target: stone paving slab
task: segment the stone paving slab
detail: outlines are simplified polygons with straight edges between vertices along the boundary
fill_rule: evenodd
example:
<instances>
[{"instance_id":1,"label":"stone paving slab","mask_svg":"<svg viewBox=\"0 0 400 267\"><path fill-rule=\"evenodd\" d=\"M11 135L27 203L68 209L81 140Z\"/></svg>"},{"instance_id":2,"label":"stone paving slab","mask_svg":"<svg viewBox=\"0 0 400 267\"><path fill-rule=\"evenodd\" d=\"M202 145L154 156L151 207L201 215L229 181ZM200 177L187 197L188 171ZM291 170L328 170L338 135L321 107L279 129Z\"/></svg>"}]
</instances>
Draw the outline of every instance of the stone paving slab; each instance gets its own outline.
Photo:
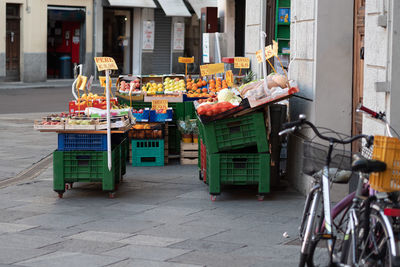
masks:
<instances>
[{"instance_id":1,"label":"stone paving slab","mask_svg":"<svg viewBox=\"0 0 400 267\"><path fill-rule=\"evenodd\" d=\"M143 259L152 260L165 261L172 258L188 253L190 250L159 247L152 246L134 245L129 245L119 248L103 253L107 255L123 258L130 258Z\"/></svg>"},{"instance_id":2,"label":"stone paving slab","mask_svg":"<svg viewBox=\"0 0 400 267\"><path fill-rule=\"evenodd\" d=\"M159 267L199 267L204 265L184 264L167 262L157 261L152 260L132 259L129 259L113 264L107 266L112 267L130 267L134 266Z\"/></svg>"},{"instance_id":3,"label":"stone paving slab","mask_svg":"<svg viewBox=\"0 0 400 267\"><path fill-rule=\"evenodd\" d=\"M54 251L50 251L43 249L37 249L15 248L11 248L3 247L0 251L0 263L5 264L12 264L25 260L37 257L53 252ZM21 264L16 264L19 265Z\"/></svg>"},{"instance_id":4,"label":"stone paving slab","mask_svg":"<svg viewBox=\"0 0 400 267\"><path fill-rule=\"evenodd\" d=\"M23 233L19 232L20 233L13 233L2 235L0 237L0 248L6 247L9 248L29 248L37 249L56 243L60 242L64 239L59 238L42 236L34 236L26 235L22 232Z\"/></svg>"},{"instance_id":5,"label":"stone paving slab","mask_svg":"<svg viewBox=\"0 0 400 267\"><path fill-rule=\"evenodd\" d=\"M64 252L58 251L53 253L41 256L28 260L16 263L23 266L42 267L46 267L50 266L54 267L73 266L82 266L89 267L102 266L114 263L123 260L120 258L109 256L105 256L85 254L80 253Z\"/></svg>"},{"instance_id":6,"label":"stone paving slab","mask_svg":"<svg viewBox=\"0 0 400 267\"><path fill-rule=\"evenodd\" d=\"M184 239L172 238L163 237L147 235L137 235L130 237L118 241L121 243L124 243L133 245L154 246L161 247L165 247L184 241Z\"/></svg>"},{"instance_id":7,"label":"stone paving slab","mask_svg":"<svg viewBox=\"0 0 400 267\"><path fill-rule=\"evenodd\" d=\"M64 241L43 247L43 249L55 251L72 252L77 252L85 254L91 254L100 255L107 251L125 246L127 245L119 242L103 242L86 240L76 239L71 239L65 240Z\"/></svg>"}]
</instances>

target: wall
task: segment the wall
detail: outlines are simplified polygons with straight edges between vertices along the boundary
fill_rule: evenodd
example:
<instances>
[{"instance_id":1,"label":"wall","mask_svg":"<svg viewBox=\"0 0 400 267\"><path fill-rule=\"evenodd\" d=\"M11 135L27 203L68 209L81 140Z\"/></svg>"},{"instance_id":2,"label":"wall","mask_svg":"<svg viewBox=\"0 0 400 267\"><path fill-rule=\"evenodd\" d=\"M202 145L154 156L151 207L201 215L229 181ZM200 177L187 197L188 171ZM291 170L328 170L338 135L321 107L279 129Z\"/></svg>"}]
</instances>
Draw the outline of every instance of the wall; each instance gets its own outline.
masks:
<instances>
[{"instance_id":1,"label":"wall","mask_svg":"<svg viewBox=\"0 0 400 267\"><path fill-rule=\"evenodd\" d=\"M306 114L308 119L318 126L327 127L346 134L351 134L352 86L352 63L353 27L348 27L353 24L353 2L346 0L331 1L327 0L292 0L291 13L292 18L291 33L291 55L292 63L290 64L289 77L297 81L303 98L292 97L290 101L290 115L292 120L296 119L300 113ZM310 188L311 180L308 176L299 177L302 165L302 153L299 139L294 137L290 139L289 156L289 177L297 188L304 193ZM339 186L336 190L337 198L347 193L347 189ZM310 132L306 132L305 136L310 136ZM340 19L337 18L340 13Z\"/></svg>"},{"instance_id":2,"label":"wall","mask_svg":"<svg viewBox=\"0 0 400 267\"><path fill-rule=\"evenodd\" d=\"M265 20L266 6L266 1L259 0L255 0L249 1L246 1L246 11L245 44L245 57L250 58L252 71L256 74L259 79L261 76L261 65L257 63L256 56L256 51L260 49L260 32L261 30L265 31L265 26L266 18Z\"/></svg>"},{"instance_id":3,"label":"wall","mask_svg":"<svg viewBox=\"0 0 400 267\"><path fill-rule=\"evenodd\" d=\"M4 21L6 16L5 9L7 3L16 3L21 4L21 64L20 68L21 72L21 80L25 82L32 82L45 81L47 78L47 5L72 6L86 7L86 38L85 73L91 73L93 57L92 52L92 40L93 33L92 26L93 22L92 11L93 5L92 0L71 0L67 1L59 0L33 0L28 2L20 0L8 0L0 2L0 17ZM0 42L0 70L5 68L5 60L2 61L2 54L5 54L5 34L6 28L5 23L0 23L0 35L4 41ZM0 77L3 75L0 71Z\"/></svg>"},{"instance_id":4,"label":"wall","mask_svg":"<svg viewBox=\"0 0 400 267\"><path fill-rule=\"evenodd\" d=\"M146 50L142 49L141 71L142 74L148 74L152 73L152 68L153 50ZM141 30L141 34L142 36L143 26L143 22L146 21L151 21L155 22L154 15L154 9L147 8L143 8L142 11ZM142 46L142 41L140 44L141 48ZM157 25L155 25L154 30L156 26Z\"/></svg>"},{"instance_id":5,"label":"wall","mask_svg":"<svg viewBox=\"0 0 400 267\"><path fill-rule=\"evenodd\" d=\"M218 1L218 15L220 22L221 26L222 26L220 30L221 33L225 33L225 35L227 39L227 48L226 53L227 51L227 57L234 57L235 55L235 0L226 0L222 1Z\"/></svg>"},{"instance_id":6,"label":"wall","mask_svg":"<svg viewBox=\"0 0 400 267\"><path fill-rule=\"evenodd\" d=\"M391 27L390 22L387 28L381 27L377 25L377 20L380 15L392 16L387 11L388 7L383 5L383 3L388 1L375 1L367 0L365 8L365 39L364 44L365 48L364 61L364 93L363 104L373 110L386 111L390 117L389 106L390 93L380 92L376 92L375 82L389 82L388 71L388 67L391 56L388 50L389 48L389 35ZM363 121L363 132L367 134L385 134L385 129L383 125L369 118L364 116Z\"/></svg>"},{"instance_id":7,"label":"wall","mask_svg":"<svg viewBox=\"0 0 400 267\"><path fill-rule=\"evenodd\" d=\"M172 23L171 28L172 26L171 33L171 51L172 55L171 60L172 73L178 73L180 74L185 73L185 69L184 64L178 62L178 58L181 56L184 56L184 50L175 50L173 49L174 29L174 23L185 23L185 21L184 17L173 17L172 19Z\"/></svg>"}]
</instances>

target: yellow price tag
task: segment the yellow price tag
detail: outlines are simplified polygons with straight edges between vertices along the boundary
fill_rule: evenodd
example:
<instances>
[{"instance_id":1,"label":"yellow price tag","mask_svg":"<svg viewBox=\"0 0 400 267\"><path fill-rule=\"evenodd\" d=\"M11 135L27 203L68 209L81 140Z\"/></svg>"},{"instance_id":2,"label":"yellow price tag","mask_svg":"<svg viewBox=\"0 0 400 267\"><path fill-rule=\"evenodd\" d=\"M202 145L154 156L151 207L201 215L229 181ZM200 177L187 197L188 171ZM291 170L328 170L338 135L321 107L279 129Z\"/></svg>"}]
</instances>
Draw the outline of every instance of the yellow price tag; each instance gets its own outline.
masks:
<instances>
[{"instance_id":1,"label":"yellow price tag","mask_svg":"<svg viewBox=\"0 0 400 267\"><path fill-rule=\"evenodd\" d=\"M234 57L234 68L244 69L248 69L250 66L250 62L249 58L245 57Z\"/></svg>"},{"instance_id":2,"label":"yellow price tag","mask_svg":"<svg viewBox=\"0 0 400 267\"><path fill-rule=\"evenodd\" d=\"M114 59L110 57L95 57L94 59L97 67L98 69L98 71L109 70L118 70L118 68L116 64Z\"/></svg>"},{"instance_id":3,"label":"yellow price tag","mask_svg":"<svg viewBox=\"0 0 400 267\"><path fill-rule=\"evenodd\" d=\"M194 63L194 57L179 57L178 60L179 63L184 63L188 64L190 63Z\"/></svg>"},{"instance_id":4,"label":"yellow price tag","mask_svg":"<svg viewBox=\"0 0 400 267\"><path fill-rule=\"evenodd\" d=\"M99 76L100 86L102 87L106 87L106 76ZM109 81L110 89L112 86L112 82L110 77Z\"/></svg>"},{"instance_id":5,"label":"yellow price tag","mask_svg":"<svg viewBox=\"0 0 400 267\"><path fill-rule=\"evenodd\" d=\"M229 70L227 71L225 76L226 80L228 86L231 87L233 86L233 74L231 70Z\"/></svg>"},{"instance_id":6,"label":"yellow price tag","mask_svg":"<svg viewBox=\"0 0 400 267\"><path fill-rule=\"evenodd\" d=\"M168 109L168 100L152 100L152 110L164 110Z\"/></svg>"},{"instance_id":7,"label":"yellow price tag","mask_svg":"<svg viewBox=\"0 0 400 267\"><path fill-rule=\"evenodd\" d=\"M274 56L278 56L278 44L274 39L273 41L273 50Z\"/></svg>"},{"instance_id":8,"label":"yellow price tag","mask_svg":"<svg viewBox=\"0 0 400 267\"><path fill-rule=\"evenodd\" d=\"M276 49L277 46L273 48L273 47L274 46L270 45L266 47L265 48L265 59L267 60L275 56L275 52L274 48ZM258 63L261 63L262 61L261 49L256 52L256 55ZM276 52L277 54L277 49Z\"/></svg>"},{"instance_id":9,"label":"yellow price tag","mask_svg":"<svg viewBox=\"0 0 400 267\"><path fill-rule=\"evenodd\" d=\"M222 73L225 71L224 67L224 63L215 63L217 64L212 64L202 65L200 66L201 76L213 75L214 74L218 73Z\"/></svg>"}]
</instances>

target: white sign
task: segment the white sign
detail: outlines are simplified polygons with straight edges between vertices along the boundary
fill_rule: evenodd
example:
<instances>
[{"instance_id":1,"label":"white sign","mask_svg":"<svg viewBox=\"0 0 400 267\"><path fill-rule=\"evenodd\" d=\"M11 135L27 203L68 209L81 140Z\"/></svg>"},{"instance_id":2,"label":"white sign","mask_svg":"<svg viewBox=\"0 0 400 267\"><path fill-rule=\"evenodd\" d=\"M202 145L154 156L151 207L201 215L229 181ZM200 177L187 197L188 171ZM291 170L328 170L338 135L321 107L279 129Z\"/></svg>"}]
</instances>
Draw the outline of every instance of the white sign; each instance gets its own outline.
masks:
<instances>
[{"instance_id":1,"label":"white sign","mask_svg":"<svg viewBox=\"0 0 400 267\"><path fill-rule=\"evenodd\" d=\"M209 38L209 34L207 33L203 33L203 63L210 63L210 55Z\"/></svg>"},{"instance_id":2,"label":"white sign","mask_svg":"<svg viewBox=\"0 0 400 267\"><path fill-rule=\"evenodd\" d=\"M143 48L141 49L152 50L154 49L154 21L144 21L143 24Z\"/></svg>"},{"instance_id":3,"label":"white sign","mask_svg":"<svg viewBox=\"0 0 400 267\"><path fill-rule=\"evenodd\" d=\"M185 31L184 23L174 23L174 30L173 49L176 50L184 50L184 29Z\"/></svg>"}]
</instances>

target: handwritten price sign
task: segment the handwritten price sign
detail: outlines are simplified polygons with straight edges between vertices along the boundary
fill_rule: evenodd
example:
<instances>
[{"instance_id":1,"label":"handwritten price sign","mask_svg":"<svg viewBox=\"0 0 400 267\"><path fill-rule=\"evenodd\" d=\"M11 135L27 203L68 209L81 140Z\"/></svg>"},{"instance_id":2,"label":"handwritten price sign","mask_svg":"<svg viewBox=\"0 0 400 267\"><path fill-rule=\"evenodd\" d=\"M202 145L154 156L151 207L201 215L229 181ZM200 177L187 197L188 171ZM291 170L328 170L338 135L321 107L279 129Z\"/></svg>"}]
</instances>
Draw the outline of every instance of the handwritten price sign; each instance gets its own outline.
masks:
<instances>
[{"instance_id":1,"label":"handwritten price sign","mask_svg":"<svg viewBox=\"0 0 400 267\"><path fill-rule=\"evenodd\" d=\"M194 57L179 57L178 60L179 63L185 63L187 64L194 63Z\"/></svg>"},{"instance_id":2,"label":"handwritten price sign","mask_svg":"<svg viewBox=\"0 0 400 267\"><path fill-rule=\"evenodd\" d=\"M225 71L224 67L224 63L215 63L217 64L212 64L200 65L200 68L201 76L213 75L217 73L222 73Z\"/></svg>"},{"instance_id":3,"label":"handwritten price sign","mask_svg":"<svg viewBox=\"0 0 400 267\"><path fill-rule=\"evenodd\" d=\"M164 110L168 109L168 100L152 100L152 109L155 110Z\"/></svg>"},{"instance_id":4,"label":"handwritten price sign","mask_svg":"<svg viewBox=\"0 0 400 267\"><path fill-rule=\"evenodd\" d=\"M109 70L118 70L118 68L116 64L114 59L110 57L95 57L94 59L97 67L98 69L98 71Z\"/></svg>"},{"instance_id":5,"label":"handwritten price sign","mask_svg":"<svg viewBox=\"0 0 400 267\"><path fill-rule=\"evenodd\" d=\"M243 57L234 57L234 68L244 69L248 69L250 66L250 62L249 58Z\"/></svg>"},{"instance_id":6,"label":"handwritten price sign","mask_svg":"<svg viewBox=\"0 0 400 267\"><path fill-rule=\"evenodd\" d=\"M266 60L271 58L275 56L278 56L278 44L277 42L273 40L273 44L266 47L265 48L265 56ZM256 55L258 63L261 63L262 61L261 49L256 52Z\"/></svg>"},{"instance_id":7,"label":"handwritten price sign","mask_svg":"<svg viewBox=\"0 0 400 267\"><path fill-rule=\"evenodd\" d=\"M231 70L229 70L226 72L226 76L225 74L227 85L230 87L232 87L233 83L233 74Z\"/></svg>"}]
</instances>

